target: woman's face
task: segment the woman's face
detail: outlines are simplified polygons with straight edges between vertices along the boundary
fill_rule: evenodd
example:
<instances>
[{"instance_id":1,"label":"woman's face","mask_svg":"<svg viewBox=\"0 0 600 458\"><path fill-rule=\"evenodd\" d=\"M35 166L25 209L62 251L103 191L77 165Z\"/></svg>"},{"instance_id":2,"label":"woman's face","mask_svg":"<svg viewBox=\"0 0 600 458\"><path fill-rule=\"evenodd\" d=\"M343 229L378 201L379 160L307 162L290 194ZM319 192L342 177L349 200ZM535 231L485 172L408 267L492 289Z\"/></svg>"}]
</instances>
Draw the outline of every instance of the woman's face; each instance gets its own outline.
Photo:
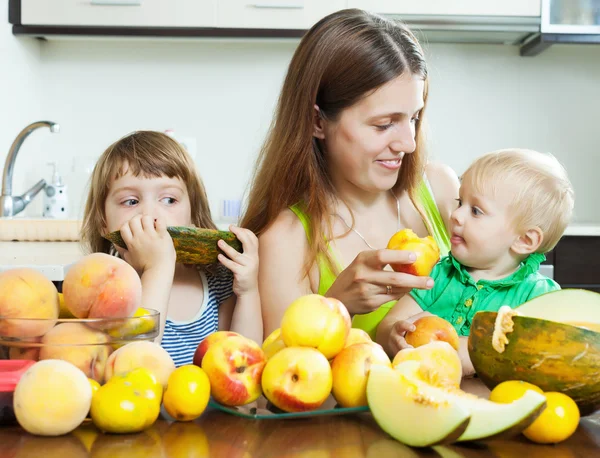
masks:
<instances>
[{"instance_id":1,"label":"woman's face","mask_svg":"<svg viewBox=\"0 0 600 458\"><path fill-rule=\"evenodd\" d=\"M325 144L325 151L332 180L337 190L353 187L369 192L374 192L391 189L396 183L403 156L414 152L416 146L415 139L415 124L423 105L424 81L418 76L405 73L364 97L352 106L344 110L335 122L323 122L320 129L316 129L315 134Z\"/></svg>"}]
</instances>

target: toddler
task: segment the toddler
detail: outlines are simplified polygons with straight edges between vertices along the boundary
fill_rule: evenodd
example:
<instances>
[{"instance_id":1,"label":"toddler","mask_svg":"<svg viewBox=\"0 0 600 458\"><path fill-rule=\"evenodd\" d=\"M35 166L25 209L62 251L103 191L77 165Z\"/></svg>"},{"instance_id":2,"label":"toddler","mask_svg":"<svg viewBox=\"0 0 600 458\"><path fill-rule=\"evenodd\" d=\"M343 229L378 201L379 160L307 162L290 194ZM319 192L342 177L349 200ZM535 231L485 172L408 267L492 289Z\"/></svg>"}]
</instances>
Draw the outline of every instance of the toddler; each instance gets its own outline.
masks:
<instances>
[{"instance_id":1,"label":"toddler","mask_svg":"<svg viewBox=\"0 0 600 458\"><path fill-rule=\"evenodd\" d=\"M257 281L258 267L258 242L256 236L248 230L233 226L229 228L243 244L243 253L238 252L221 240L217 244L225 255L219 253L217 265L206 268L178 264L172 239L166 230L167 226L192 226L210 229L217 229L212 220L206 193L192 159L181 145L166 134L150 131L137 131L115 142L100 157L93 172L83 220L82 239L88 251L109 253L119 256L135 268L141 278L143 307L159 310L161 318L159 341L172 357L177 366L191 364L198 344L208 335L218 330L233 330L260 343L262 339L262 323ZM126 250L112 245L102 235L119 230L127 246Z\"/></svg>"},{"instance_id":2,"label":"toddler","mask_svg":"<svg viewBox=\"0 0 600 458\"><path fill-rule=\"evenodd\" d=\"M413 290L398 301L380 325L377 332L377 340L391 356L406 346L404 332L415 329L412 323L422 316L432 314L442 317L452 324L460 337L460 354L465 376L474 373L467 352L467 338L473 316L478 311L496 311L503 305L515 307L537 296L560 288L557 283L539 273L540 264L559 241L570 219L574 204L574 193L564 168L553 156L529 150L507 149L487 154L476 160L462 176L457 209L451 215L451 250L449 255L441 259L431 273L435 285L429 290Z\"/></svg>"}]
</instances>

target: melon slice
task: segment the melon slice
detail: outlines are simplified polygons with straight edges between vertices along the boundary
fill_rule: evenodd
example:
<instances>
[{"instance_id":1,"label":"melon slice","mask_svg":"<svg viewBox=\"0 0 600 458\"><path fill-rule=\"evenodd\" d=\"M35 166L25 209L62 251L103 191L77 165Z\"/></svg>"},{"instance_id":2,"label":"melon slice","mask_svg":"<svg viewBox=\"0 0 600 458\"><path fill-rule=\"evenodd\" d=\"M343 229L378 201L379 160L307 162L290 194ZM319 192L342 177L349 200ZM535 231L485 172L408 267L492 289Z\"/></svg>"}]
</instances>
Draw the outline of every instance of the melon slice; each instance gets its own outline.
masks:
<instances>
[{"instance_id":1,"label":"melon slice","mask_svg":"<svg viewBox=\"0 0 600 458\"><path fill-rule=\"evenodd\" d=\"M467 441L493 438L501 435L509 437L521 432L531 424L543 410L546 404L546 399L544 395L531 390L526 392L520 399L508 404L502 404L493 402L465 392L459 389L452 390L429 386L421 377L419 373L419 363L408 361L396 367L396 371L403 375L407 381L413 384L417 390L424 390L427 386L430 394L441 399L445 399L452 404L458 405L470 412L470 421L464 433L459 436L457 441Z\"/></svg>"},{"instance_id":2,"label":"melon slice","mask_svg":"<svg viewBox=\"0 0 600 458\"><path fill-rule=\"evenodd\" d=\"M547 293L539 296L523 304L516 309L519 315L528 317L541 319L579 326L589 327L594 324L600 326L600 294L591 291L580 289L565 289Z\"/></svg>"},{"instance_id":3,"label":"melon slice","mask_svg":"<svg viewBox=\"0 0 600 458\"><path fill-rule=\"evenodd\" d=\"M417 384L405 377L401 372L385 366L377 365L371 368L367 384L367 398L369 406L374 418L381 428L391 436L404 444L416 447L425 447L438 444L454 442L466 429L469 422L470 414L468 410L457 403L449 400L445 392L423 383ZM419 363L415 361L410 361L403 364L414 364L418 369Z\"/></svg>"}]
</instances>

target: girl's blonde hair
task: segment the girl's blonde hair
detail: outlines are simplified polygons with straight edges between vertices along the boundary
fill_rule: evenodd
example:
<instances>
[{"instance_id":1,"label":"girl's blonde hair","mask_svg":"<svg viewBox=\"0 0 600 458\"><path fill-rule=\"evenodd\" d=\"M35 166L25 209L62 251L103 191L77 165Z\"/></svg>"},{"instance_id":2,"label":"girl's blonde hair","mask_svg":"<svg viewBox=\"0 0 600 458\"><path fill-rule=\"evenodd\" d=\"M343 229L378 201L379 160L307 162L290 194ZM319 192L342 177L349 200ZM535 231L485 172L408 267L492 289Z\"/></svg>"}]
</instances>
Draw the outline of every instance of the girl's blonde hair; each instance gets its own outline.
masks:
<instances>
[{"instance_id":1,"label":"girl's blonde hair","mask_svg":"<svg viewBox=\"0 0 600 458\"><path fill-rule=\"evenodd\" d=\"M191 207L191 221L194 226L204 228L217 229L212 219L207 196L203 183L196 170L194 162L186 151L177 141L163 133L151 131L137 131L120 139L106 149L96 164L91 177L91 184L85 208L81 232L81 240L87 252L109 252L112 243L102 237L102 230L107 227L105 205L112 181L129 172L135 176L179 178L186 185Z\"/></svg>"},{"instance_id":2,"label":"girl's blonde hair","mask_svg":"<svg viewBox=\"0 0 600 458\"><path fill-rule=\"evenodd\" d=\"M423 98L427 103L428 75L423 51L416 38L404 25L358 9L347 9L328 15L315 24L303 37L292 58L282 88L274 118L258 159L246 210L240 225L260 236L282 211L299 202L310 219L309 244L310 251L305 266L306 274L318 256L322 256L334 272L339 270L327 250L327 242L322 235L324 230L332 234L331 222L324 224L330 213L328 204L334 191L328 170L327 153L313 136L313 130L316 104L324 119L335 122L343 111L385 84L405 73L418 76L426 82ZM426 160L422 130L425 108L416 124L416 150L404 156L398 179L394 187L396 196L406 190L411 198L422 177Z\"/></svg>"},{"instance_id":3,"label":"girl's blonde hair","mask_svg":"<svg viewBox=\"0 0 600 458\"><path fill-rule=\"evenodd\" d=\"M470 183L476 193L496 195L500 188L505 189L505 185L513 186L512 195L513 199L510 211L517 232L523 232L537 226L543 233L543 240L537 252L546 253L552 250L561 238L572 216L574 204L574 191L564 168L554 156L527 149L505 149L489 153L477 159L463 174L462 181Z\"/></svg>"}]
</instances>

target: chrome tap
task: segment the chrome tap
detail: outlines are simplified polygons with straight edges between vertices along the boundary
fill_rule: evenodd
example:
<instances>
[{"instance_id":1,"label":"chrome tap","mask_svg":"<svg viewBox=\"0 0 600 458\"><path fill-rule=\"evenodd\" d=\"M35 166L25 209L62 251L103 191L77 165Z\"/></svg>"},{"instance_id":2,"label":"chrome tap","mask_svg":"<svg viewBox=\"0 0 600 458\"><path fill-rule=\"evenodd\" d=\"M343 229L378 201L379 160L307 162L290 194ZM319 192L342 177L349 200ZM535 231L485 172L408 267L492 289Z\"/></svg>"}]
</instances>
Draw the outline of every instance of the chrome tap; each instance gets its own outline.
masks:
<instances>
[{"instance_id":1,"label":"chrome tap","mask_svg":"<svg viewBox=\"0 0 600 458\"><path fill-rule=\"evenodd\" d=\"M60 126L54 122L46 121L38 121L27 126L18 134L10 148L5 164L2 181L2 192L0 196L0 217L11 217L21 212L46 185L46 181L43 179L38 182L32 187L20 196L12 196L12 186L14 166L18 152L27 136L40 127L48 127L52 133L59 132Z\"/></svg>"}]
</instances>

